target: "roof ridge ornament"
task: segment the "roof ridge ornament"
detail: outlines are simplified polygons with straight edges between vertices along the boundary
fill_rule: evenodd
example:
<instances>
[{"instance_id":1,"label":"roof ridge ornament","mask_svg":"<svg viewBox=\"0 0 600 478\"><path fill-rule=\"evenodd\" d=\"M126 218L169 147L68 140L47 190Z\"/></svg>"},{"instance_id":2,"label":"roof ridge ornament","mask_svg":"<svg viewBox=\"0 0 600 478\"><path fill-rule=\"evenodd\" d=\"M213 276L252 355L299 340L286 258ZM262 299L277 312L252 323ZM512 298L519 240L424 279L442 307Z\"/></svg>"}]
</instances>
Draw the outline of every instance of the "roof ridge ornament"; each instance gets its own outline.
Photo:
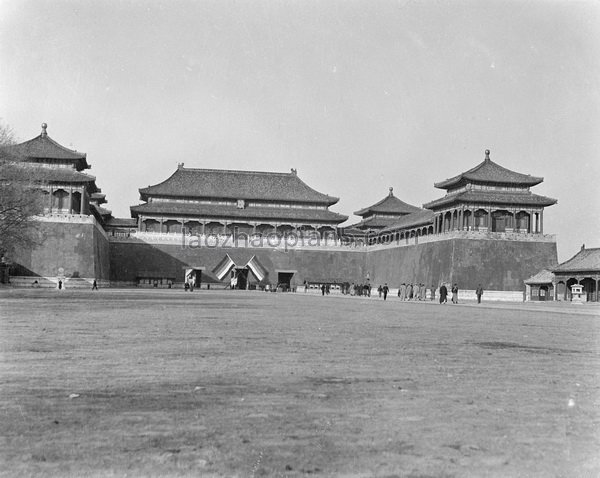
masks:
<instances>
[{"instance_id":1,"label":"roof ridge ornament","mask_svg":"<svg viewBox=\"0 0 600 478\"><path fill-rule=\"evenodd\" d=\"M485 151L485 161L490 161L490 151L491 150L487 149Z\"/></svg>"},{"instance_id":2,"label":"roof ridge ornament","mask_svg":"<svg viewBox=\"0 0 600 478\"><path fill-rule=\"evenodd\" d=\"M392 197L393 195L393 187L389 187L389 197Z\"/></svg>"},{"instance_id":3,"label":"roof ridge ornament","mask_svg":"<svg viewBox=\"0 0 600 478\"><path fill-rule=\"evenodd\" d=\"M297 169L295 168L291 168L291 174L295 176L297 176Z\"/></svg>"},{"instance_id":4,"label":"roof ridge ornament","mask_svg":"<svg viewBox=\"0 0 600 478\"><path fill-rule=\"evenodd\" d=\"M180 162L182 163L178 163L178 169L183 169L184 167L184 162Z\"/></svg>"},{"instance_id":5,"label":"roof ridge ornament","mask_svg":"<svg viewBox=\"0 0 600 478\"><path fill-rule=\"evenodd\" d=\"M42 123L41 126L42 128L41 137L47 137L47 125L46 123Z\"/></svg>"}]
</instances>

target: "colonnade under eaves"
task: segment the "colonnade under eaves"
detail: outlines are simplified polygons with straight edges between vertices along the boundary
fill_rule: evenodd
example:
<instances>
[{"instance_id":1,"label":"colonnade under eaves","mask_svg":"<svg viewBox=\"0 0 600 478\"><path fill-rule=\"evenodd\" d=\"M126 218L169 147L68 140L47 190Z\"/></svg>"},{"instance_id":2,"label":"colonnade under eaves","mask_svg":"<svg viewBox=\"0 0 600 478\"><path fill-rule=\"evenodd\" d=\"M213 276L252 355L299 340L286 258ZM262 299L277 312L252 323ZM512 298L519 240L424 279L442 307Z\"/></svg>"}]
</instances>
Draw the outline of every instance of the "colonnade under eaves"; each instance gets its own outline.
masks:
<instances>
[{"instance_id":1,"label":"colonnade under eaves","mask_svg":"<svg viewBox=\"0 0 600 478\"><path fill-rule=\"evenodd\" d=\"M336 225L266 222L261 221L251 222L224 220L176 218L150 217L138 216L138 231L143 232L151 232L165 234L214 235L224 235L245 234L249 236L275 234L281 235L288 234L294 234L300 236L313 234L317 232L321 237L335 233L337 229Z\"/></svg>"},{"instance_id":2,"label":"colonnade under eaves","mask_svg":"<svg viewBox=\"0 0 600 478\"><path fill-rule=\"evenodd\" d=\"M589 274L585 274L561 274L555 277L555 280L552 284L554 295L554 300L571 300L571 285L578 284L582 285L588 301L593 302L600 302L600 296L599 292L600 284L600 273Z\"/></svg>"},{"instance_id":3,"label":"colonnade under eaves","mask_svg":"<svg viewBox=\"0 0 600 478\"><path fill-rule=\"evenodd\" d=\"M81 214L89 215L88 198L85 187L59 186L47 186L42 189L42 193L45 197L43 200L44 213Z\"/></svg>"},{"instance_id":4,"label":"colonnade under eaves","mask_svg":"<svg viewBox=\"0 0 600 478\"><path fill-rule=\"evenodd\" d=\"M535 234L543 234L543 208L533 209L496 208L475 206L471 207L464 206L436 212L433 219L434 233L442 233L455 230L473 230L495 232L517 232Z\"/></svg>"}]
</instances>

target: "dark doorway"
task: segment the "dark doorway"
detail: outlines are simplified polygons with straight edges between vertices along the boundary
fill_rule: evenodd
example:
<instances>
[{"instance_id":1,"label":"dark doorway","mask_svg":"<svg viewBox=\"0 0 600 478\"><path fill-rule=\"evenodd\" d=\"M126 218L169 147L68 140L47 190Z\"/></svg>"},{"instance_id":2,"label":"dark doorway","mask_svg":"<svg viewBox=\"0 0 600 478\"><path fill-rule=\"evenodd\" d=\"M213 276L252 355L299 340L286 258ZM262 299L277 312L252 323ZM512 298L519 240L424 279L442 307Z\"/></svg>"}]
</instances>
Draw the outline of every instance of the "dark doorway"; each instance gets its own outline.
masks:
<instances>
[{"instance_id":1,"label":"dark doorway","mask_svg":"<svg viewBox=\"0 0 600 478\"><path fill-rule=\"evenodd\" d=\"M539 299L540 301L544 301L548 300L548 286L540 286L539 295Z\"/></svg>"},{"instance_id":2,"label":"dark doorway","mask_svg":"<svg viewBox=\"0 0 600 478\"><path fill-rule=\"evenodd\" d=\"M246 290L248 287L248 276L249 268L245 267L247 268L236 268L235 272L237 279L237 283L236 287L237 289Z\"/></svg>"},{"instance_id":3,"label":"dark doorway","mask_svg":"<svg viewBox=\"0 0 600 478\"><path fill-rule=\"evenodd\" d=\"M289 291L292 278L294 274L293 272L278 272L278 286L283 287L281 288L285 291Z\"/></svg>"}]
</instances>

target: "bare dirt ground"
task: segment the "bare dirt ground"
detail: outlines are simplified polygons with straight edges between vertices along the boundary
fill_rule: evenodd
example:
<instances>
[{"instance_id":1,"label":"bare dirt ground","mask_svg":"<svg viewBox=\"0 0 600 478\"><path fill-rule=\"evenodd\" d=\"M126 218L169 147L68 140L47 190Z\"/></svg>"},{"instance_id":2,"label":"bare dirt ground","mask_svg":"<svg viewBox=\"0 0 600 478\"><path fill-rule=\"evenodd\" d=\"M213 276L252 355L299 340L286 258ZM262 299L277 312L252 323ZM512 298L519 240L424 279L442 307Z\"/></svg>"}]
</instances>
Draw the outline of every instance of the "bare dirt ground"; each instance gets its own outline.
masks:
<instances>
[{"instance_id":1,"label":"bare dirt ground","mask_svg":"<svg viewBox=\"0 0 600 478\"><path fill-rule=\"evenodd\" d=\"M465 304L401 303L396 300L235 291L76 291L0 290L0 476L149 476L288 477L311 476L384 477L600 477L600 308L596 305L546 304Z\"/></svg>"}]
</instances>

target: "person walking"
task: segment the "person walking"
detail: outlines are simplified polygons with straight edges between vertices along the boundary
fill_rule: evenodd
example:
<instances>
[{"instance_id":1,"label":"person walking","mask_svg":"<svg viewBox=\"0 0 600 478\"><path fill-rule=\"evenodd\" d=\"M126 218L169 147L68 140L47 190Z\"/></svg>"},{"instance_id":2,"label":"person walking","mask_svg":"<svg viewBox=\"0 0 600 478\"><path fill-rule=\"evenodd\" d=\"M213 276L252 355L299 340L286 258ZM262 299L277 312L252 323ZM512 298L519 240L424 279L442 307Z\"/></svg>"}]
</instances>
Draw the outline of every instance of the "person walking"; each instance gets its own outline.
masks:
<instances>
[{"instance_id":1,"label":"person walking","mask_svg":"<svg viewBox=\"0 0 600 478\"><path fill-rule=\"evenodd\" d=\"M481 301L481 298L484 292L481 284L480 283L478 287L476 290L477 301L480 305Z\"/></svg>"},{"instance_id":2,"label":"person walking","mask_svg":"<svg viewBox=\"0 0 600 478\"><path fill-rule=\"evenodd\" d=\"M458 304L458 292L459 290L456 282L454 284L451 290L452 294L452 303L454 304Z\"/></svg>"},{"instance_id":3,"label":"person walking","mask_svg":"<svg viewBox=\"0 0 600 478\"><path fill-rule=\"evenodd\" d=\"M378 292L379 298L383 297L382 296L383 289L381 285L379 285L377 290Z\"/></svg>"},{"instance_id":4,"label":"person walking","mask_svg":"<svg viewBox=\"0 0 600 478\"><path fill-rule=\"evenodd\" d=\"M436 292L436 288L434 284L432 284L431 289L431 301L435 301Z\"/></svg>"},{"instance_id":5,"label":"person walking","mask_svg":"<svg viewBox=\"0 0 600 478\"><path fill-rule=\"evenodd\" d=\"M439 290L440 295L439 302L440 304L444 304L447 303L447 297L448 291L446 285L443 283L442 283Z\"/></svg>"},{"instance_id":6,"label":"person walking","mask_svg":"<svg viewBox=\"0 0 600 478\"><path fill-rule=\"evenodd\" d=\"M93 281L92 287L92 291L94 290L98 290L97 281L95 278Z\"/></svg>"},{"instance_id":7,"label":"person walking","mask_svg":"<svg viewBox=\"0 0 600 478\"><path fill-rule=\"evenodd\" d=\"M389 292L389 288L387 284L386 282L382 289L384 302L386 300L388 292Z\"/></svg>"}]
</instances>

